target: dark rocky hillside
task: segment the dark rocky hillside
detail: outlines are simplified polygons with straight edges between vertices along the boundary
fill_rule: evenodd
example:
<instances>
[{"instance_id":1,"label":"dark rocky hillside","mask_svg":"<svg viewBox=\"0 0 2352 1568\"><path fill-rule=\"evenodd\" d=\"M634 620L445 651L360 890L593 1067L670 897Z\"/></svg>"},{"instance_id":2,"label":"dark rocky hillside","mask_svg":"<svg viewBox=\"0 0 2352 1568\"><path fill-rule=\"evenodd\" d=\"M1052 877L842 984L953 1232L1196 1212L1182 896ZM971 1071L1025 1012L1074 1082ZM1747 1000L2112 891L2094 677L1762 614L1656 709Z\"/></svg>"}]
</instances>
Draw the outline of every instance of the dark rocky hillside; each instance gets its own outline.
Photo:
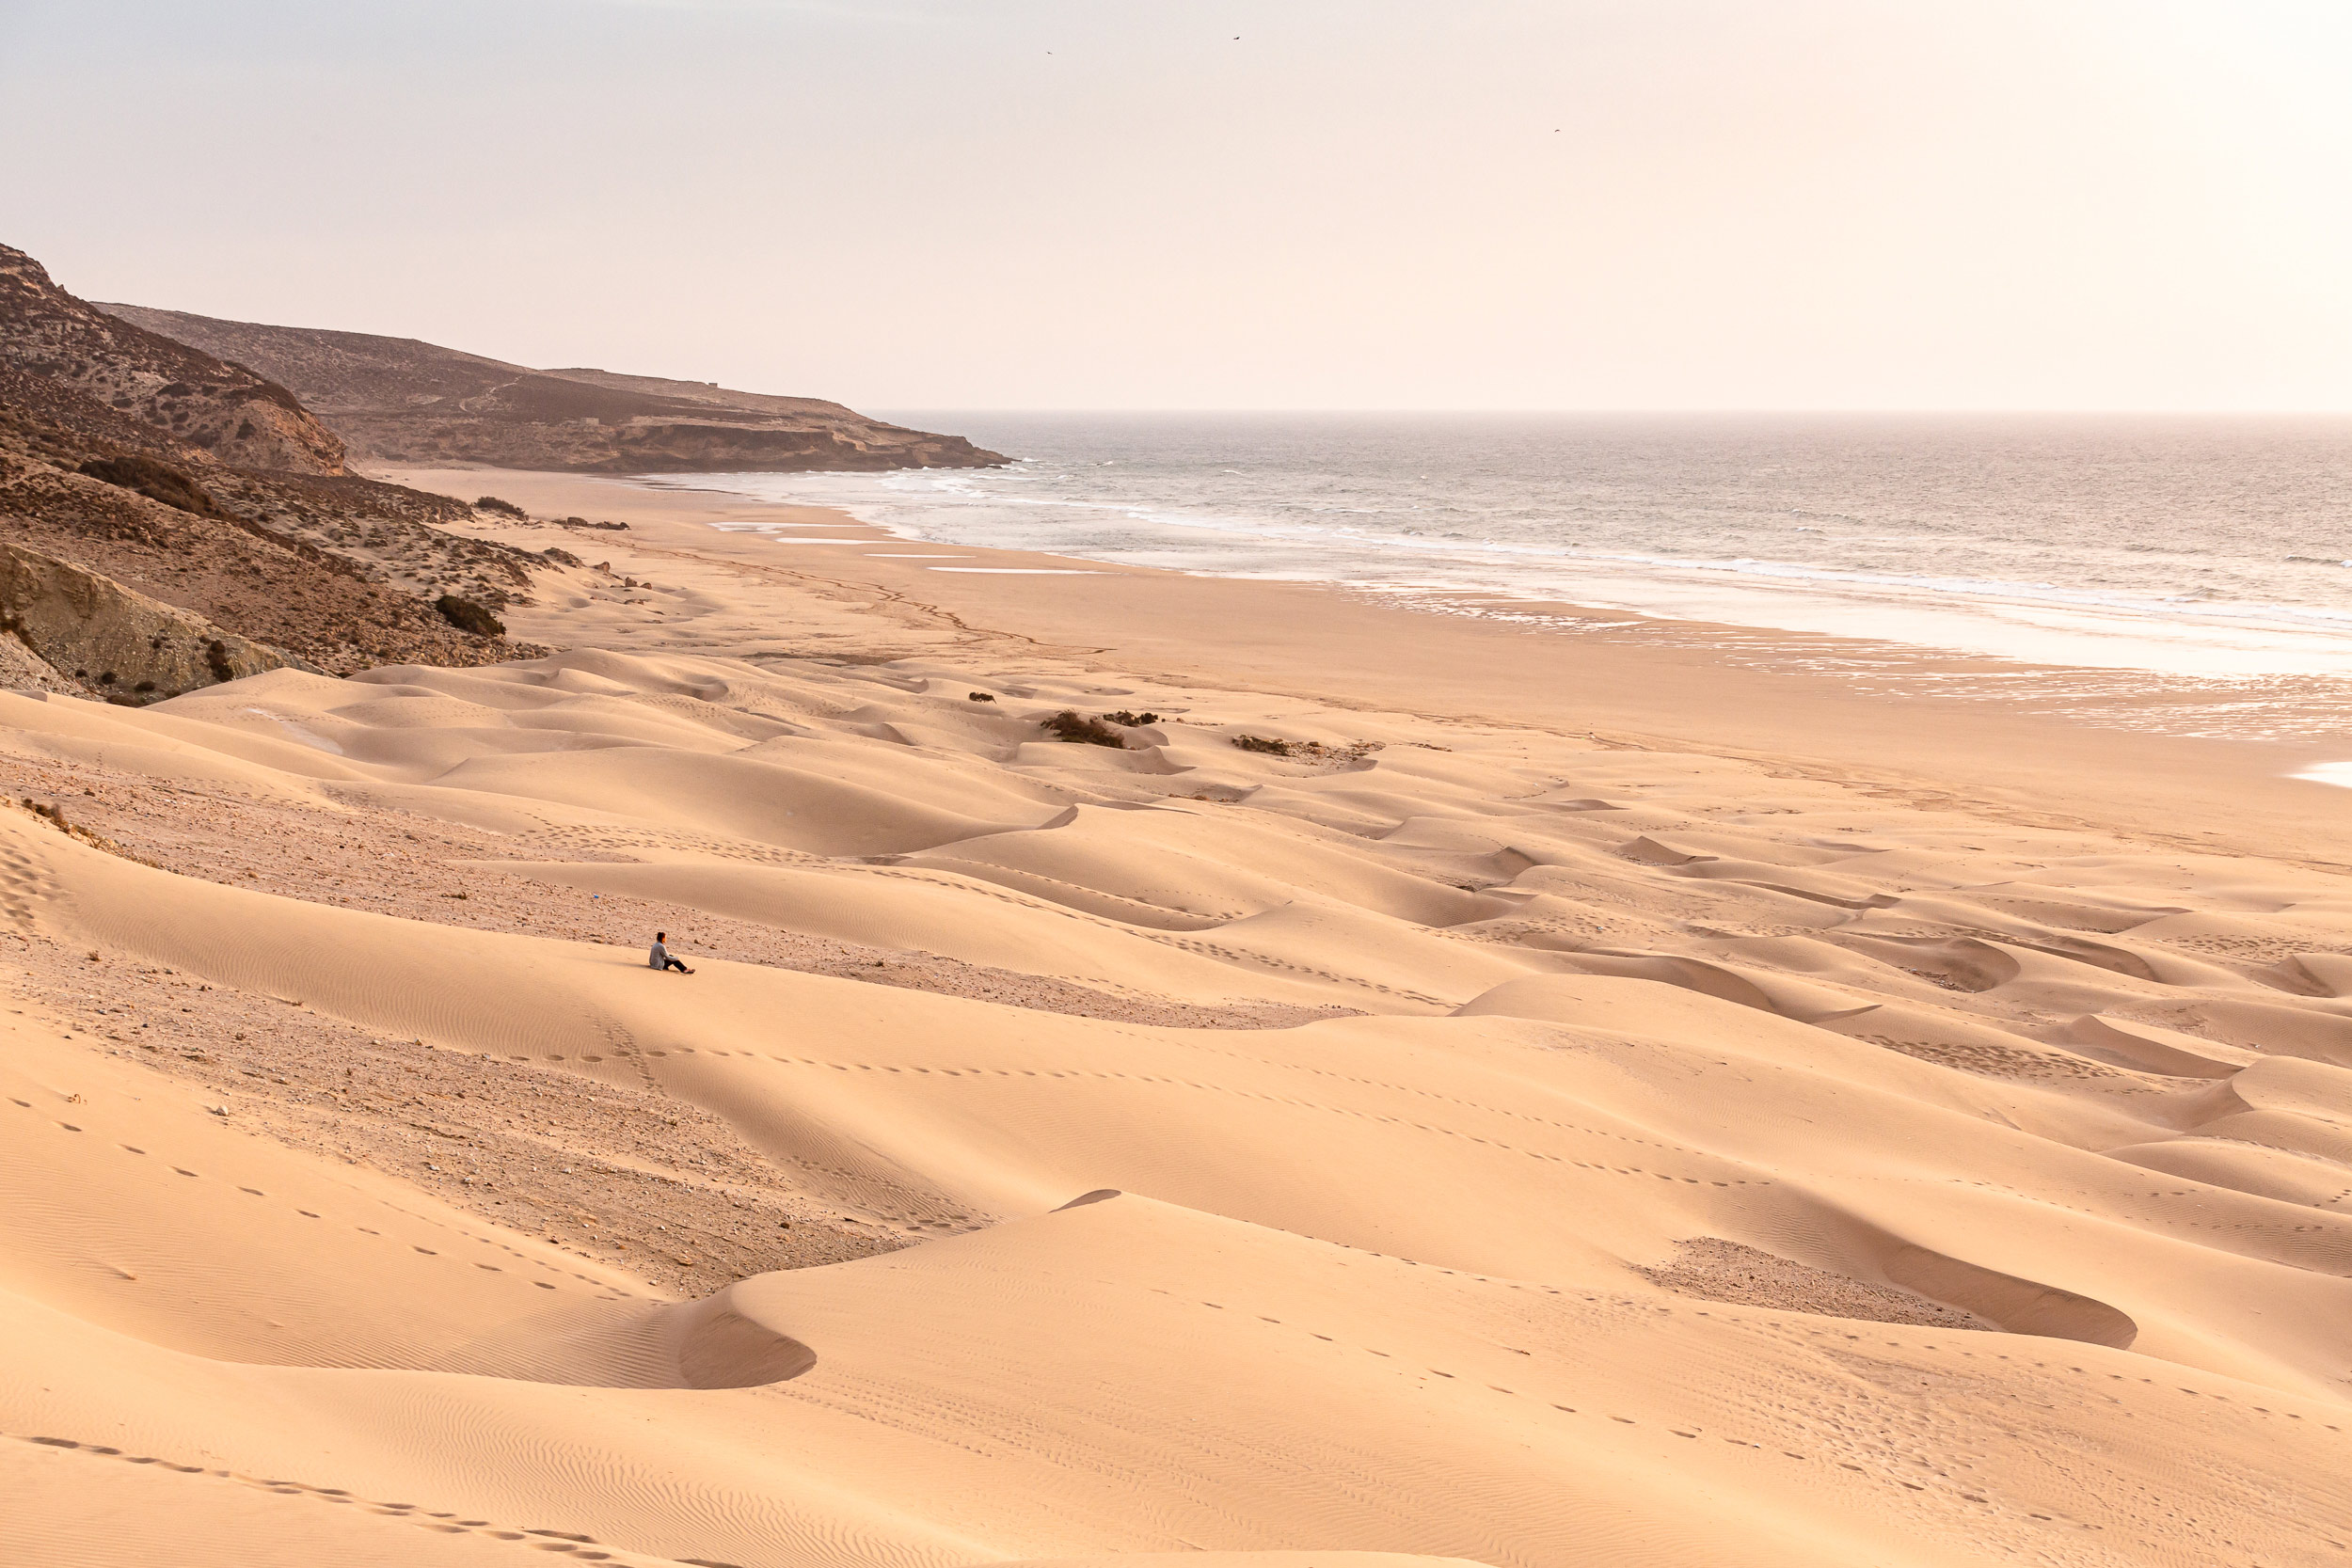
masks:
<instances>
[{"instance_id":1,"label":"dark rocky hillside","mask_svg":"<svg viewBox=\"0 0 2352 1568\"><path fill-rule=\"evenodd\" d=\"M389 662L478 665L542 652L496 633L496 610L530 596L534 572L564 570L552 561L452 531L472 515L464 502L343 473L342 443L278 383L99 311L59 288L24 253L0 247L0 545L21 551L0 622L8 681L135 701L167 694L178 685L291 661L339 673ZM179 643L256 649L206 663L184 653L148 671L84 669L77 656L43 673L42 653ZM452 617L440 604L473 606ZM121 651L103 662L135 663Z\"/></svg>"},{"instance_id":2,"label":"dark rocky hillside","mask_svg":"<svg viewBox=\"0 0 2352 1568\"><path fill-rule=\"evenodd\" d=\"M19 372L0 371L0 540L68 561L321 670L340 674L389 662L478 666L543 651L459 630L433 609L429 597L452 592L495 607L526 595L536 557L434 530L429 519L466 510L453 500L351 478L230 469L53 383ZM312 542L339 531L406 546L406 562L346 554Z\"/></svg>"},{"instance_id":3,"label":"dark rocky hillside","mask_svg":"<svg viewBox=\"0 0 2352 1568\"><path fill-rule=\"evenodd\" d=\"M834 403L733 391L707 385L580 369L535 370L406 339L233 322L127 305L106 305L122 321L257 370L288 387L342 435L356 458L420 464L473 463L514 468L615 473L711 470L789 471L982 467L1006 461L961 437L919 432L866 418Z\"/></svg>"},{"instance_id":4,"label":"dark rocky hillside","mask_svg":"<svg viewBox=\"0 0 2352 1568\"><path fill-rule=\"evenodd\" d=\"M53 381L231 465L326 474L343 472L344 448L337 436L306 411L293 392L262 375L101 310L55 285L40 263L21 250L0 245L0 365Z\"/></svg>"}]
</instances>

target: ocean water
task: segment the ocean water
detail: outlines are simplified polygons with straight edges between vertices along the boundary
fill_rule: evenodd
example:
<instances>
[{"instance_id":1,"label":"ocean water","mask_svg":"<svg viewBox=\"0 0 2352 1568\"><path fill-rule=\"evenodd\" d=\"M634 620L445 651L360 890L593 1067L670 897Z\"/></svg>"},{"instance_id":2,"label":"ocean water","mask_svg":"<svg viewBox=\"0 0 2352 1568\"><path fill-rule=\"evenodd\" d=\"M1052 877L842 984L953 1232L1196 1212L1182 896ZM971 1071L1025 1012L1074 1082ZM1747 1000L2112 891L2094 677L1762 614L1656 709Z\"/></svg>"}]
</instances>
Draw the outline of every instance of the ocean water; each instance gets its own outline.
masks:
<instances>
[{"instance_id":1,"label":"ocean water","mask_svg":"<svg viewBox=\"0 0 2352 1568\"><path fill-rule=\"evenodd\" d=\"M690 475L658 481L840 507L914 541L1018 548L1215 575L1327 582L1364 591L1508 615L1511 601L1563 603L1652 617L1851 637L2072 667L2220 676L2352 675L2352 418L1077 414L895 413L905 423L960 433L1019 460L1007 469L811 475Z\"/></svg>"}]
</instances>

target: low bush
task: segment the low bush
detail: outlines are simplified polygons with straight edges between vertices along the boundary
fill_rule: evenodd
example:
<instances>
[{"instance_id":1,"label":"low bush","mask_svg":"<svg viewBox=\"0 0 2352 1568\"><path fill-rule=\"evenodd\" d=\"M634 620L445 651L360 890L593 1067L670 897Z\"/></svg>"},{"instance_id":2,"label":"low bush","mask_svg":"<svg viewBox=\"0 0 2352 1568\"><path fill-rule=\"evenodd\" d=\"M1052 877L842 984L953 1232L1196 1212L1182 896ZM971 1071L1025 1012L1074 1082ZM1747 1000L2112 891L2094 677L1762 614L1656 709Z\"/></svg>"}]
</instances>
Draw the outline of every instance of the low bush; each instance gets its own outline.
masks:
<instances>
[{"instance_id":1,"label":"low bush","mask_svg":"<svg viewBox=\"0 0 2352 1568\"><path fill-rule=\"evenodd\" d=\"M434 608L446 621L462 630L485 637L504 635L506 627L489 610L473 600L452 594L445 594L435 601Z\"/></svg>"},{"instance_id":2,"label":"low bush","mask_svg":"<svg viewBox=\"0 0 2352 1568\"><path fill-rule=\"evenodd\" d=\"M993 694L980 691L970 691L968 695L968 700L977 703L993 703L997 700Z\"/></svg>"},{"instance_id":3,"label":"low bush","mask_svg":"<svg viewBox=\"0 0 2352 1568\"><path fill-rule=\"evenodd\" d=\"M1041 726L1064 742L1094 744L1124 750L1124 740L1119 731L1098 719L1082 716L1073 710L1064 710L1041 721Z\"/></svg>"},{"instance_id":4,"label":"low bush","mask_svg":"<svg viewBox=\"0 0 2352 1568\"><path fill-rule=\"evenodd\" d=\"M1101 717L1111 722L1129 727L1152 725L1159 721L1159 716L1154 712L1147 711L1139 713L1122 709L1106 712Z\"/></svg>"},{"instance_id":5,"label":"low bush","mask_svg":"<svg viewBox=\"0 0 2352 1568\"><path fill-rule=\"evenodd\" d=\"M206 516L219 516L224 515L215 499L185 472L167 463L138 453L126 453L111 458L87 460L77 467L79 473L134 492L184 512Z\"/></svg>"},{"instance_id":6,"label":"low bush","mask_svg":"<svg viewBox=\"0 0 2352 1568\"><path fill-rule=\"evenodd\" d=\"M473 504L475 510L502 515L522 520L526 515L524 510L516 504L493 496L482 496Z\"/></svg>"},{"instance_id":7,"label":"low bush","mask_svg":"<svg viewBox=\"0 0 2352 1568\"><path fill-rule=\"evenodd\" d=\"M1232 737L1232 744L1243 750L1279 756L1353 765L1384 748L1384 742L1359 741L1339 746L1313 740L1292 740L1245 734Z\"/></svg>"}]
</instances>

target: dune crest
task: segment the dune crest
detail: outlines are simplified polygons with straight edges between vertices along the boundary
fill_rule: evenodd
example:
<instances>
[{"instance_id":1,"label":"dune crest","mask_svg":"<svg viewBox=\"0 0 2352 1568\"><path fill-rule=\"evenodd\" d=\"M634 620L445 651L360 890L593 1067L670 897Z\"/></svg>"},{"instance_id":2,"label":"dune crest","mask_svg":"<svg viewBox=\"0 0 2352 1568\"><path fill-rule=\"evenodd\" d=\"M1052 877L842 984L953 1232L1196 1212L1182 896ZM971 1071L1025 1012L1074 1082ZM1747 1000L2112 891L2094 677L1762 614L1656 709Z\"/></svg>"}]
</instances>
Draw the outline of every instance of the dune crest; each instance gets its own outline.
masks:
<instances>
[{"instance_id":1,"label":"dune crest","mask_svg":"<svg viewBox=\"0 0 2352 1568\"><path fill-rule=\"evenodd\" d=\"M624 1564L1205 1563L1208 1568L2322 1562L2352 1547L2352 974L2333 953L2352 890L2336 868L2149 847L2122 831L1883 791L1750 755L1268 690L1266 680L1149 673L764 567L739 535L630 532L662 606L572 605L586 647L483 669L275 670L138 708L1 692L0 913L19 974L0 1057L0 1540L23 1561L283 1560L493 1562L525 1550ZM747 627L789 626L827 654L749 647ZM1054 739L1063 711L1096 721L1117 746ZM696 973L646 966L656 929Z\"/></svg>"}]
</instances>

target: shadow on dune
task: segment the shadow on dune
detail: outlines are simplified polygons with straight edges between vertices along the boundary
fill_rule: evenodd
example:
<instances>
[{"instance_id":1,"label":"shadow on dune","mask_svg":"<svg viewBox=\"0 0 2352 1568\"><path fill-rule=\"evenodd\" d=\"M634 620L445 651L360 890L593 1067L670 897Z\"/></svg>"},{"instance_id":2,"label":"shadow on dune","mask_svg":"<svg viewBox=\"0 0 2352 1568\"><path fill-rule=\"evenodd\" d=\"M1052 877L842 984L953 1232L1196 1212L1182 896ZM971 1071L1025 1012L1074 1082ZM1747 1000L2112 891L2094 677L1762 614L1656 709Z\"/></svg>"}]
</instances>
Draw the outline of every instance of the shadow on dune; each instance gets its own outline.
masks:
<instances>
[{"instance_id":1,"label":"shadow on dune","mask_svg":"<svg viewBox=\"0 0 2352 1568\"><path fill-rule=\"evenodd\" d=\"M1792 1194L1783 1199L1781 1212L1752 1215L1751 1243L1780 1257L1867 1284L1886 1286L1963 1311L2004 1332L2073 1340L2127 1350L2138 1336L2138 1323L2127 1314L2093 1297L1978 1264L1912 1240L1818 1198ZM1816 1311L1799 1304L1759 1300L1756 1304Z\"/></svg>"},{"instance_id":2,"label":"shadow on dune","mask_svg":"<svg viewBox=\"0 0 2352 1568\"><path fill-rule=\"evenodd\" d=\"M818 1364L814 1349L739 1312L732 1286L702 1300L684 1304L601 1303L571 1306L517 1320L435 1360L430 1370L576 1386L716 1389L758 1386L798 1378Z\"/></svg>"}]
</instances>

